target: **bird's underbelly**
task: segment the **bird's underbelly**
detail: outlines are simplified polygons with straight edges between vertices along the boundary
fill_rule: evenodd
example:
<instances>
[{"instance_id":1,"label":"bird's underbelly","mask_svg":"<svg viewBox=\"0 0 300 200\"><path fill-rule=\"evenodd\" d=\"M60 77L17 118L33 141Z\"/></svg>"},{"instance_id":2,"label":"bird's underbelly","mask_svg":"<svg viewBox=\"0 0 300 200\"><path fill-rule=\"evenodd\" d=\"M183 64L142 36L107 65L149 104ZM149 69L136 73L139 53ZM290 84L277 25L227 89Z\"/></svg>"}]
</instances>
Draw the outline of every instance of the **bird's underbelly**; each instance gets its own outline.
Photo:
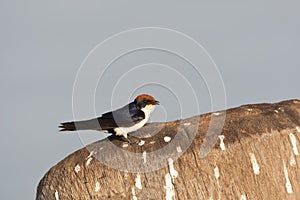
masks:
<instances>
[{"instance_id":1,"label":"bird's underbelly","mask_svg":"<svg viewBox=\"0 0 300 200\"><path fill-rule=\"evenodd\" d=\"M118 136L123 135L126 139L127 137L127 135L128 133L136 131L145 125L148 120L148 118L146 118L136 124L130 127L119 127L114 129L114 130L116 133L116 135L120 135Z\"/></svg>"}]
</instances>

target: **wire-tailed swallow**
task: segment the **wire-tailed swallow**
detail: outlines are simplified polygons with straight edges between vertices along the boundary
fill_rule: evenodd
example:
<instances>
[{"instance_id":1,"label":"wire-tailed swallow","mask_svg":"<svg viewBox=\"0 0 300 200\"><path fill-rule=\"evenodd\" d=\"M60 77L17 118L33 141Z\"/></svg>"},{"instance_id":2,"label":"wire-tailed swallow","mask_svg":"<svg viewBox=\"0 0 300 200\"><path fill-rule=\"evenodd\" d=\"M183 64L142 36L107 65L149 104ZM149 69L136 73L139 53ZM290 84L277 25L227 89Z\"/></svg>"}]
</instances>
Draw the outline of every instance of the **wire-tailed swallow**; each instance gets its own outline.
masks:
<instances>
[{"instance_id":1,"label":"wire-tailed swallow","mask_svg":"<svg viewBox=\"0 0 300 200\"><path fill-rule=\"evenodd\" d=\"M143 94L136 97L134 101L114 111L105 113L100 117L87 120L79 121L65 122L60 124L59 128L61 128L60 131L65 131L88 130L96 130L108 133L111 133L118 136L124 136L127 140L127 135L128 133L136 131L145 125L149 118L156 105L160 103L151 96L146 94Z\"/></svg>"}]
</instances>

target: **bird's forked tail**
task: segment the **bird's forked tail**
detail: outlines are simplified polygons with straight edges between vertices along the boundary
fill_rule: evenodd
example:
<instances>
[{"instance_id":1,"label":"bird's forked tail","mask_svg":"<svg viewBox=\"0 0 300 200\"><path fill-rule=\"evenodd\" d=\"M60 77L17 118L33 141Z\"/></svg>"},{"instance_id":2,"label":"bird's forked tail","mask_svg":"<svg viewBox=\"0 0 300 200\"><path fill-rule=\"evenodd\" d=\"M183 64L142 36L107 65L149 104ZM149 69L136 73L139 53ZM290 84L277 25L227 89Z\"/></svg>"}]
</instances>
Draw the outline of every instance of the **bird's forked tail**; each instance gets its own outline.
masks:
<instances>
[{"instance_id":1,"label":"bird's forked tail","mask_svg":"<svg viewBox=\"0 0 300 200\"><path fill-rule=\"evenodd\" d=\"M61 123L59 127L61 129L59 130L60 132L67 131L75 131L77 130L75 126L75 122L63 122L65 123Z\"/></svg>"}]
</instances>

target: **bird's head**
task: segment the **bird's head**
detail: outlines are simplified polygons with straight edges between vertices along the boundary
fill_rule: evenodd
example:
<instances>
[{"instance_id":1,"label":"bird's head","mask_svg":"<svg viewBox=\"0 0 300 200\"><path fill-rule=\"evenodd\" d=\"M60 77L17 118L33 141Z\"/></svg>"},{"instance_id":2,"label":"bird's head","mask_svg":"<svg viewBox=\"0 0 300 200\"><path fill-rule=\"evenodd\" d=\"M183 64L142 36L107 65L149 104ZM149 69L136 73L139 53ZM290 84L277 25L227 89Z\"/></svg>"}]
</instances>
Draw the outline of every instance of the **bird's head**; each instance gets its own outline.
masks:
<instances>
[{"instance_id":1,"label":"bird's head","mask_svg":"<svg viewBox=\"0 0 300 200\"><path fill-rule=\"evenodd\" d=\"M155 107L155 105L159 105L159 101L155 100L154 97L151 96L146 94L142 94L138 96L137 96L134 101L137 106L141 109L147 107L145 106L150 107Z\"/></svg>"}]
</instances>

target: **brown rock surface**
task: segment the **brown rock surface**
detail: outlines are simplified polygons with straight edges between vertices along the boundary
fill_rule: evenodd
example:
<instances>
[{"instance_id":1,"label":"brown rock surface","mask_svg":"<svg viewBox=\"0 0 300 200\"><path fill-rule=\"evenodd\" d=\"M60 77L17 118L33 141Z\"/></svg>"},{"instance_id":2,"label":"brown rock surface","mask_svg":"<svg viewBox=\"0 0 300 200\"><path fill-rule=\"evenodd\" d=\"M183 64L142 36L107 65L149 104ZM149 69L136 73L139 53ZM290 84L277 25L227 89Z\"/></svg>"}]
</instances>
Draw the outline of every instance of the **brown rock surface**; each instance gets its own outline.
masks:
<instances>
[{"instance_id":1,"label":"brown rock surface","mask_svg":"<svg viewBox=\"0 0 300 200\"><path fill-rule=\"evenodd\" d=\"M300 199L300 161L298 150L300 142L300 100L290 100L278 103L247 105L221 112L206 114L178 121L163 123L151 123L136 132L131 140L140 144L128 144L111 136L106 139L94 143L73 153L54 166L47 172L38 185L36 199L134 199L248 199Z\"/></svg>"}]
</instances>

